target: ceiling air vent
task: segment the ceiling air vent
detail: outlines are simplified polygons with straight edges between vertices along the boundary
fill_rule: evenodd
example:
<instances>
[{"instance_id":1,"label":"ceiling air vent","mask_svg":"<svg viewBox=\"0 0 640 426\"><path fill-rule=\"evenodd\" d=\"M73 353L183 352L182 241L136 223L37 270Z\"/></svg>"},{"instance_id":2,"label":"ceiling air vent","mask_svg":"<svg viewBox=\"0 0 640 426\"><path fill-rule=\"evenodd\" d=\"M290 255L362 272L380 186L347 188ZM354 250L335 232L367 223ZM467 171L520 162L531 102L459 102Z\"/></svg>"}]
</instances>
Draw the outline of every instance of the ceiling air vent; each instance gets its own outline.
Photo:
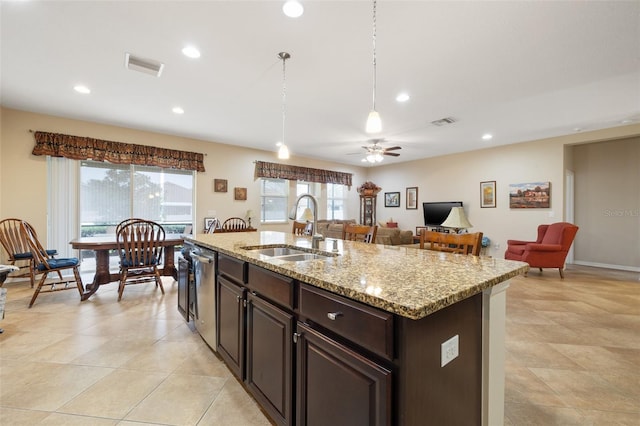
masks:
<instances>
[{"instance_id":1,"label":"ceiling air vent","mask_svg":"<svg viewBox=\"0 0 640 426\"><path fill-rule=\"evenodd\" d=\"M137 71L152 75L159 77L163 70L164 64L158 61L142 58L126 53L125 56L125 67L128 69Z\"/></svg>"},{"instance_id":2,"label":"ceiling air vent","mask_svg":"<svg viewBox=\"0 0 640 426\"><path fill-rule=\"evenodd\" d=\"M431 122L434 126L438 126L438 127L454 123L457 121L452 117L447 117L442 119L436 120Z\"/></svg>"}]
</instances>

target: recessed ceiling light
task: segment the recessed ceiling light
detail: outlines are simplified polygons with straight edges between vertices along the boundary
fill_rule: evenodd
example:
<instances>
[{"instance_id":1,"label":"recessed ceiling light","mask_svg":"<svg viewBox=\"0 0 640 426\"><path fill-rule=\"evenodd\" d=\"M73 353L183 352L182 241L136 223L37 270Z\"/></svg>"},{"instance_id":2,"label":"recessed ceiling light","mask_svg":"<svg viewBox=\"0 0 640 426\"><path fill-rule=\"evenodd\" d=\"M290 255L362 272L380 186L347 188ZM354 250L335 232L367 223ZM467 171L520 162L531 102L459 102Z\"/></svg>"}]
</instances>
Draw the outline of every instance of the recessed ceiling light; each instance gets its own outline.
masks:
<instances>
[{"instance_id":1,"label":"recessed ceiling light","mask_svg":"<svg viewBox=\"0 0 640 426\"><path fill-rule=\"evenodd\" d=\"M401 93L396 96L396 101L399 102L407 102L410 98L410 96L406 93Z\"/></svg>"},{"instance_id":2,"label":"recessed ceiling light","mask_svg":"<svg viewBox=\"0 0 640 426\"><path fill-rule=\"evenodd\" d=\"M178 106L177 106L173 108L172 107L172 112L176 114L184 114L184 109Z\"/></svg>"},{"instance_id":3,"label":"recessed ceiling light","mask_svg":"<svg viewBox=\"0 0 640 426\"><path fill-rule=\"evenodd\" d=\"M494 135L487 133L483 135L482 134L482 139L485 140L490 140L494 137L492 136Z\"/></svg>"},{"instance_id":4,"label":"recessed ceiling light","mask_svg":"<svg viewBox=\"0 0 640 426\"><path fill-rule=\"evenodd\" d=\"M199 58L201 55L200 51L194 46L186 46L182 49L182 53L186 56L190 58Z\"/></svg>"},{"instance_id":5,"label":"recessed ceiling light","mask_svg":"<svg viewBox=\"0 0 640 426\"><path fill-rule=\"evenodd\" d=\"M635 120L631 119L624 119L619 122L622 124L628 124L633 122Z\"/></svg>"},{"instance_id":6,"label":"recessed ceiling light","mask_svg":"<svg viewBox=\"0 0 640 426\"><path fill-rule=\"evenodd\" d=\"M581 132L583 129L580 127L575 127L573 130L576 132Z\"/></svg>"},{"instance_id":7,"label":"recessed ceiling light","mask_svg":"<svg viewBox=\"0 0 640 426\"><path fill-rule=\"evenodd\" d=\"M74 85L74 90L82 94L88 94L91 92L89 88L83 85L76 85L75 87Z\"/></svg>"},{"instance_id":8,"label":"recessed ceiling light","mask_svg":"<svg viewBox=\"0 0 640 426\"><path fill-rule=\"evenodd\" d=\"M282 10L285 15L291 18L298 18L303 14L304 10L303 6L296 0L289 0L284 3Z\"/></svg>"}]
</instances>

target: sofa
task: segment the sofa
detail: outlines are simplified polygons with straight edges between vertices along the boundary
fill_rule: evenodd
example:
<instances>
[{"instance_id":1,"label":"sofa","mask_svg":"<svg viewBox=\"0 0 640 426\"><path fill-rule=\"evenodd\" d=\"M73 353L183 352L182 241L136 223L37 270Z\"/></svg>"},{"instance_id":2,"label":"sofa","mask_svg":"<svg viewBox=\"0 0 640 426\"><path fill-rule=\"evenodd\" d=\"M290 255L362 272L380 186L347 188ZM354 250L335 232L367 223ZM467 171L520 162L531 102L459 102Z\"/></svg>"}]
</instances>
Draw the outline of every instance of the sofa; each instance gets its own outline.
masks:
<instances>
[{"instance_id":1,"label":"sofa","mask_svg":"<svg viewBox=\"0 0 640 426\"><path fill-rule=\"evenodd\" d=\"M413 244L413 232L410 230L404 231L398 228L390 228L379 225L378 226L375 244L394 245L404 245ZM356 220L352 219L346 220L317 220L317 232L321 234L326 238L342 239L343 223L356 223Z\"/></svg>"}]
</instances>

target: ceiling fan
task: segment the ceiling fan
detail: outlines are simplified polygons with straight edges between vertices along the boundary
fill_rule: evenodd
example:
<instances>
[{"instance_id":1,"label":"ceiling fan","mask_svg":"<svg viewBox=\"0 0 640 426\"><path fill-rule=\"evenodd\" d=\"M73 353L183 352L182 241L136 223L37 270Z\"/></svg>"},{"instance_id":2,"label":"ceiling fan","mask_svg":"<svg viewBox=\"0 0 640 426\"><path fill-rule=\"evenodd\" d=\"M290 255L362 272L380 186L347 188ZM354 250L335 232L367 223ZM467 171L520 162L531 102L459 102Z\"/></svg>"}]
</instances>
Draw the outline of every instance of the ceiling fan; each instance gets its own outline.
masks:
<instances>
[{"instance_id":1,"label":"ceiling fan","mask_svg":"<svg viewBox=\"0 0 640 426\"><path fill-rule=\"evenodd\" d=\"M381 162L383 159L383 155L398 157L401 154L390 151L395 151L403 148L399 146L390 147L386 149L378 144L385 141L382 139L371 139L372 144L367 146L362 146L367 152L366 158L362 160L372 163Z\"/></svg>"}]
</instances>

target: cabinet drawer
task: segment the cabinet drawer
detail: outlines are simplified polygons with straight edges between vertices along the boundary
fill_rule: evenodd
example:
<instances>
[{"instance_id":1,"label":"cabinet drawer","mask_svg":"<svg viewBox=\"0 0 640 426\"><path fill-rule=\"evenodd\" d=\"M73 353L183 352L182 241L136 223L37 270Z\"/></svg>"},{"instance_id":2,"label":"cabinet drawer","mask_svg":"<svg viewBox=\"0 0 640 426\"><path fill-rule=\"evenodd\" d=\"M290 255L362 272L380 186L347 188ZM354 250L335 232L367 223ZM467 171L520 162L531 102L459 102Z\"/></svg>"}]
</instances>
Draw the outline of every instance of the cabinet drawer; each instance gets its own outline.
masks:
<instances>
[{"instance_id":1,"label":"cabinet drawer","mask_svg":"<svg viewBox=\"0 0 640 426\"><path fill-rule=\"evenodd\" d=\"M299 308L300 316L309 320L389 360L393 360L393 314L385 312L325 291L306 284L301 284L299 295Z\"/></svg>"},{"instance_id":2,"label":"cabinet drawer","mask_svg":"<svg viewBox=\"0 0 640 426\"><path fill-rule=\"evenodd\" d=\"M227 277L235 280L239 283L246 283L247 279L247 263L241 260L219 253L218 256L218 268L219 274L227 276Z\"/></svg>"},{"instance_id":3,"label":"cabinet drawer","mask_svg":"<svg viewBox=\"0 0 640 426\"><path fill-rule=\"evenodd\" d=\"M286 308L293 310L294 298L294 286L293 279L264 269L260 267L250 264L248 269L248 279L247 286L250 290L259 294L263 297L272 301Z\"/></svg>"}]
</instances>

